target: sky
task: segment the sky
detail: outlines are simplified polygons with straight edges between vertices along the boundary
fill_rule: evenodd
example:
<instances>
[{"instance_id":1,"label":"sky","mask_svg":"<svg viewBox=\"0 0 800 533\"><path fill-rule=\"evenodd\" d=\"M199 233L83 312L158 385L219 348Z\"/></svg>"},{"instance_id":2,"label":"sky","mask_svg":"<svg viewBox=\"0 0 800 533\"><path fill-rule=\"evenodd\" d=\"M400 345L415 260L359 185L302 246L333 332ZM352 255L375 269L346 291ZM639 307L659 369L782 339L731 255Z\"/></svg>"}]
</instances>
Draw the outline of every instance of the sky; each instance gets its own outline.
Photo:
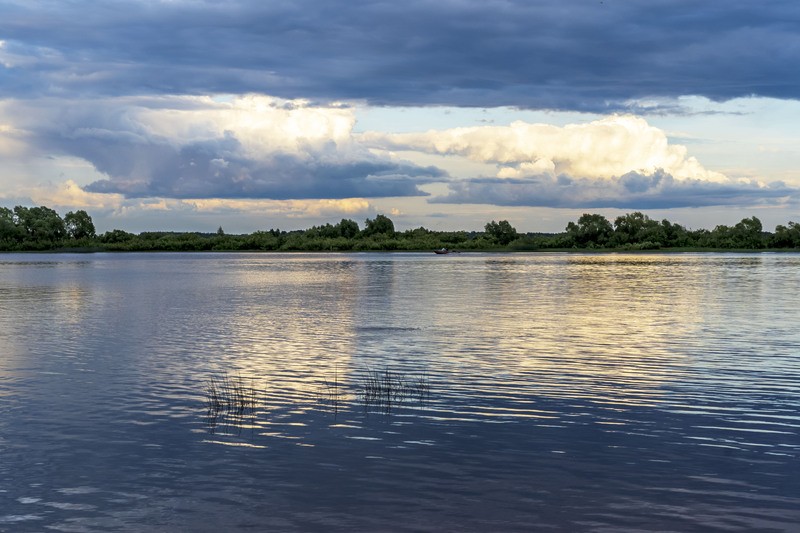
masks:
<instances>
[{"instance_id":1,"label":"sky","mask_svg":"<svg viewBox=\"0 0 800 533\"><path fill-rule=\"evenodd\" d=\"M698 230L757 216L767 230L800 219L800 4L795 1L579 0L407 0L403 2L355 0L0 0L0 206L45 205L61 213L86 209L100 232L117 228L134 232L158 230L245 233L271 228L300 229L350 218L360 223L382 212L400 229L481 230L489 220L508 220L519 231L557 232L584 213L599 213L611 219L634 210Z\"/></svg>"}]
</instances>

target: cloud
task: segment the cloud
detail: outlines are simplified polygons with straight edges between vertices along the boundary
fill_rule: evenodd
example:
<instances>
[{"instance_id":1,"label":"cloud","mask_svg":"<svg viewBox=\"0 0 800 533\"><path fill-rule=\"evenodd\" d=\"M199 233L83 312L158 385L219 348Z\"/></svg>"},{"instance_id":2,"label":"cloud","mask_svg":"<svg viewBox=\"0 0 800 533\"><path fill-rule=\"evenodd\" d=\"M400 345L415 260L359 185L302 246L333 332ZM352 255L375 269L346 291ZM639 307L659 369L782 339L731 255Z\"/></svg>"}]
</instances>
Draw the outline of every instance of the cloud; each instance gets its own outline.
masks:
<instances>
[{"instance_id":1,"label":"cloud","mask_svg":"<svg viewBox=\"0 0 800 533\"><path fill-rule=\"evenodd\" d=\"M695 158L689 156L684 146L671 144L663 131L648 124L644 119L627 115L609 117L583 124L571 124L561 127L517 121L508 126L486 126L401 134L367 133L360 138L366 145L393 150L417 150L432 154L464 156L474 161L498 165L498 178L517 178L542 174L554 176L564 175L606 179L632 172L651 174L658 169L668 173L677 179L693 179L707 181L726 182L727 178L720 173L705 169Z\"/></svg>"},{"instance_id":2,"label":"cloud","mask_svg":"<svg viewBox=\"0 0 800 533\"><path fill-rule=\"evenodd\" d=\"M0 101L0 119L9 120L40 153L66 154L84 159L108 177L86 185L84 190L94 193L120 194L126 197L212 198L328 199L412 196L426 196L417 186L445 178L446 174L439 169L377 156L353 141L351 133L355 120L352 110L339 106L314 106L302 101L289 101L256 96L221 99L187 97L114 99L87 101L40 100L35 105L20 101Z\"/></svg>"},{"instance_id":3,"label":"cloud","mask_svg":"<svg viewBox=\"0 0 800 533\"><path fill-rule=\"evenodd\" d=\"M368 200L361 198L349 198L338 200L286 200L282 201L272 200L242 199L201 199L181 200L169 199L147 200L140 199L127 201L125 206L118 210L122 212L128 210L173 211L179 210L196 212L206 214L240 214L280 216L288 218L318 218L362 215L370 213L376 209Z\"/></svg>"},{"instance_id":4,"label":"cloud","mask_svg":"<svg viewBox=\"0 0 800 533\"><path fill-rule=\"evenodd\" d=\"M457 203L566 208L612 208L645 209L712 206L779 205L800 199L800 190L781 183L766 184L752 177L734 180L719 172L707 169L689 154L685 146L671 143L663 131L648 124L644 119L628 115L616 115L585 123L571 124L561 127L517 121L508 126L486 126L397 134L371 132L361 135L360 140L375 149L413 151L452 157L465 157L476 162L496 165L496 176L449 181L450 192L431 198L431 203Z\"/></svg>"},{"instance_id":5,"label":"cloud","mask_svg":"<svg viewBox=\"0 0 800 533\"><path fill-rule=\"evenodd\" d=\"M531 176L521 179L484 178L467 180L451 183L451 193L431 198L430 203L471 204L488 204L502 206L519 206L565 208L667 209L676 208L716 206L749 206L782 205L800 200L800 189L782 183L762 184L748 180L719 183L694 179L676 179L661 169L649 174L631 172L619 177L604 180L545 175Z\"/></svg>"},{"instance_id":6,"label":"cloud","mask_svg":"<svg viewBox=\"0 0 800 533\"><path fill-rule=\"evenodd\" d=\"M17 157L23 155L26 151L27 148L25 143L22 138L24 134L20 132L13 126L9 124L4 124L0 122L0 157Z\"/></svg>"},{"instance_id":7,"label":"cloud","mask_svg":"<svg viewBox=\"0 0 800 533\"><path fill-rule=\"evenodd\" d=\"M27 188L23 191L30 197L32 204L49 206L53 208L82 209L107 209L120 206L123 201L122 195L109 195L87 192L71 179L53 186L35 186Z\"/></svg>"},{"instance_id":8,"label":"cloud","mask_svg":"<svg viewBox=\"0 0 800 533\"><path fill-rule=\"evenodd\" d=\"M366 217L374 214L378 209L365 198L305 200L235 199L218 199L126 198L122 195L87 192L71 179L60 183L24 187L16 190L14 194L0 193L0 204L9 207L17 205L33 206L44 205L55 209L63 216L66 212L81 209L89 211L101 232L120 226L131 228L135 224L139 231L156 230L213 230L222 222L244 232L276 224L285 224L286 219L312 221L316 223L347 217ZM170 220L165 222L167 215Z\"/></svg>"},{"instance_id":9,"label":"cloud","mask_svg":"<svg viewBox=\"0 0 800 533\"><path fill-rule=\"evenodd\" d=\"M561 0L446 1L410 0L400 3L367 1L331 2L326 0L197 2L161 2L130 0L100 4L86 0L67 2L29 2L6 0L3 4L3 41L0 47L0 72L5 94L19 97L92 95L205 94L264 92L289 99L304 98L322 101L357 100L379 105L510 106L603 112L628 109L643 111L656 99L698 94L716 101L751 95L796 99L799 95L797 24L800 5L789 0L760 3L738 0L717 4L678 0L642 2L572 2L567 8Z\"/></svg>"},{"instance_id":10,"label":"cloud","mask_svg":"<svg viewBox=\"0 0 800 533\"><path fill-rule=\"evenodd\" d=\"M341 105L319 105L250 94L243 97L136 97L99 99L92 102L43 99L34 104L24 101L0 100L0 157L65 156L92 164L91 173L102 177L77 184L78 165L62 185L17 188L17 192L47 205L102 209L115 213L132 209L254 211L257 205L296 216L322 217L326 214L369 213L371 198L434 196L430 202L511 206L653 208L749 205L779 205L797 200L799 191L782 183L765 184L753 179L733 180L700 164L682 145L670 143L666 134L643 119L628 115L615 115L589 122L557 126L516 121L508 126L483 126L398 134L374 132L354 134L355 109ZM390 154L391 150L433 161L432 157L464 158L496 169L495 177L454 178L438 168L400 160ZM284 201L266 205L261 201Z\"/></svg>"}]
</instances>

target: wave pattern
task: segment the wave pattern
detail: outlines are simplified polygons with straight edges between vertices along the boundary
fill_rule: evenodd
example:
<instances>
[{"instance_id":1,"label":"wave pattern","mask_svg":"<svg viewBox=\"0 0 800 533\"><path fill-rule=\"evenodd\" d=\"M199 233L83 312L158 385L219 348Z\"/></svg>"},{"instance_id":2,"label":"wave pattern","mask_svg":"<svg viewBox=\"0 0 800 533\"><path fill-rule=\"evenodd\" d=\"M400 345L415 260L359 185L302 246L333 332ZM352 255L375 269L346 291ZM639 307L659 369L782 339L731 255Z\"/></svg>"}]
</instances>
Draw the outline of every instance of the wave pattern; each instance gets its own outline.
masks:
<instances>
[{"instance_id":1,"label":"wave pattern","mask_svg":"<svg viewBox=\"0 0 800 533\"><path fill-rule=\"evenodd\" d=\"M762 255L414 254L140 254L75 256L10 254L0 258L0 531L216 530L377 530L792 531L800 521L800 334L795 311L800 291L800 255ZM254 401L245 409L209 409L207 384L223 375L242 385ZM383 388L374 378L392 375Z\"/></svg>"}]
</instances>

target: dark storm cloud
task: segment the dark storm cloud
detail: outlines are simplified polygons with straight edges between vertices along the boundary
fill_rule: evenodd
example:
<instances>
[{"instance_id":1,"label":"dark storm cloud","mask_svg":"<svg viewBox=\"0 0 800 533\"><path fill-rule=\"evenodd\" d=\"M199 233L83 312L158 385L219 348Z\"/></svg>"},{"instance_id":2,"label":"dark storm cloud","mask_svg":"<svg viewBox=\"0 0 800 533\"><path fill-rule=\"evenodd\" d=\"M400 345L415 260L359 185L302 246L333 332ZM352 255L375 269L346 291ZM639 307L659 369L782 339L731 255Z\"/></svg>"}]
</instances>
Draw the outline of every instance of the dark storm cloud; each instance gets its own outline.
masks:
<instances>
[{"instance_id":1,"label":"dark storm cloud","mask_svg":"<svg viewBox=\"0 0 800 533\"><path fill-rule=\"evenodd\" d=\"M417 185L439 179L445 174L436 168L394 163L373 158L356 161L329 160L325 156L280 154L256 160L241 155L238 142L231 134L222 139L177 146L166 142L150 141L143 143L117 142L102 135L91 139L83 138L71 151L94 164L98 170L109 175L109 179L96 181L84 188L90 192L123 194L127 197L220 198L319 199L365 197L427 196Z\"/></svg>"},{"instance_id":2,"label":"dark storm cloud","mask_svg":"<svg viewBox=\"0 0 800 533\"><path fill-rule=\"evenodd\" d=\"M339 147L332 141L315 143L298 139L298 146L292 151L283 150L280 143L272 146L269 137L259 140L257 153L247 150L237 132L226 131L220 135L202 139L169 138L155 133L139 120L139 115L147 110L182 109L199 112L189 130L204 121L206 107L179 99L170 99L177 105L169 106L163 101L144 98L122 101L118 99L76 102L53 99L38 101L34 104L23 102L8 112L9 117L27 131L24 138L44 154L70 155L87 161L109 178L96 181L85 187L87 191L101 193L118 193L130 198L156 197L177 198L323 199L428 196L418 185L447 179L447 173L435 167L423 167L412 163L381 158L358 146Z\"/></svg>"},{"instance_id":3,"label":"dark storm cloud","mask_svg":"<svg viewBox=\"0 0 800 533\"><path fill-rule=\"evenodd\" d=\"M177 150L169 150L146 174L146 178L130 178L123 174L116 174L111 179L95 181L84 188L90 192L122 194L127 197L161 197L183 199L213 198L328 199L360 197L364 198L412 196L427 196L417 186L443 174L438 169L399 165L378 161L332 163L318 160L309 160L287 155L278 155L266 162L255 162L242 158L221 159L206 146L193 145Z\"/></svg>"},{"instance_id":4,"label":"dark storm cloud","mask_svg":"<svg viewBox=\"0 0 800 533\"><path fill-rule=\"evenodd\" d=\"M317 100L360 99L375 104L400 105L439 104L474 106L510 106L601 111L625 109L630 99L698 94L716 100L752 95L796 99L800 94L800 4L792 0L757 2L743 0L709 3L681 0L565 2L561 0L466 0L386 2L310 0L206 2L192 1L162 2L18 2L0 0L0 85L5 96L98 94L111 95L163 93L190 94L259 92L289 98L303 97Z\"/></svg>"},{"instance_id":5,"label":"dark storm cloud","mask_svg":"<svg viewBox=\"0 0 800 533\"><path fill-rule=\"evenodd\" d=\"M696 180L678 180L663 172L656 172L650 175L632 172L620 177L608 180L583 178L539 176L519 179L482 178L450 183L451 194L432 198L431 203L468 203L513 206L576 208L663 209L693 207L774 205L800 199L800 189L790 187L780 182L762 186L752 182L730 182L720 183Z\"/></svg>"}]
</instances>

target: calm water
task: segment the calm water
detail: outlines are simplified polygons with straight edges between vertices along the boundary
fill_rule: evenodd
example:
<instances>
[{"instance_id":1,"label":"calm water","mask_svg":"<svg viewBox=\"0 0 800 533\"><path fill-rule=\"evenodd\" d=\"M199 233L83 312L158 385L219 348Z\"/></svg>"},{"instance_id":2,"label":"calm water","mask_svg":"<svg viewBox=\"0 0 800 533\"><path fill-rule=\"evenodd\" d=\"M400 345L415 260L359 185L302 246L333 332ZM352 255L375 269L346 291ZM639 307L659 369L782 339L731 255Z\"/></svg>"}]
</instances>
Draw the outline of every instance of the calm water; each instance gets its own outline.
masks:
<instances>
[{"instance_id":1,"label":"calm water","mask_svg":"<svg viewBox=\"0 0 800 533\"><path fill-rule=\"evenodd\" d=\"M432 531L800 531L800 255L487 255L381 254L319 255L230 254L4 255L0 264L0 531ZM208 384L227 375L253 389L254 407L243 412L208 408ZM411 391L388 404L363 395L371 371L388 371L404 378Z\"/></svg>"}]
</instances>

